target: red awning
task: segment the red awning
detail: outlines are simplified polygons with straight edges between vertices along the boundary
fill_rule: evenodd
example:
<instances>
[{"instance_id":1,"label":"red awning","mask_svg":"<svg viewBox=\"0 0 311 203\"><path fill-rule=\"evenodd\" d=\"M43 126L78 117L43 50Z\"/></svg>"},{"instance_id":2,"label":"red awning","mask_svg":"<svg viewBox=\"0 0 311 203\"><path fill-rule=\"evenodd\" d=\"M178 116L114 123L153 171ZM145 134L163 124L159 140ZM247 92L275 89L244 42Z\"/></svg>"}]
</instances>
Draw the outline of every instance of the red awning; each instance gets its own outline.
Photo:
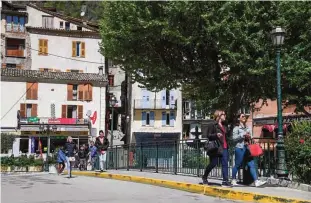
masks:
<instances>
[{"instance_id":1,"label":"red awning","mask_svg":"<svg viewBox=\"0 0 311 203\"><path fill-rule=\"evenodd\" d=\"M269 132L273 132L274 130L278 128L278 124L273 124L275 125L265 125L261 128L268 130ZM285 123L283 126L283 129L284 131L287 130L287 126L288 127Z\"/></svg>"}]
</instances>

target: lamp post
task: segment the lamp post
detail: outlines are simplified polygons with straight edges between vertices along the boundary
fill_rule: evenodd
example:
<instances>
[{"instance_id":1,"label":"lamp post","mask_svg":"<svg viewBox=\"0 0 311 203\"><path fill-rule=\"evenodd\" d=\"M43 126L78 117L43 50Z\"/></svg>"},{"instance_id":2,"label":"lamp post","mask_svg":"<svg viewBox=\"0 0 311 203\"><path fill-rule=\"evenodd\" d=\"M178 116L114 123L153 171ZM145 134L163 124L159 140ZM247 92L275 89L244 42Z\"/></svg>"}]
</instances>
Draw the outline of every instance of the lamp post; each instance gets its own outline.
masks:
<instances>
[{"instance_id":1,"label":"lamp post","mask_svg":"<svg viewBox=\"0 0 311 203\"><path fill-rule=\"evenodd\" d=\"M110 104L112 112L111 113L111 124L110 128L111 126L111 130L110 145L112 148L113 144L113 126L114 110L114 106L116 105L117 101L115 96L113 94L110 99Z\"/></svg>"},{"instance_id":2,"label":"lamp post","mask_svg":"<svg viewBox=\"0 0 311 203\"><path fill-rule=\"evenodd\" d=\"M39 125L39 129L41 134L45 134L46 133L48 137L47 148L47 155L46 160L45 171L49 172L49 162L50 146L50 135L51 131L54 132L58 131L57 130L57 126L56 125L50 126L49 124L45 125L46 124L42 123Z\"/></svg>"},{"instance_id":3,"label":"lamp post","mask_svg":"<svg viewBox=\"0 0 311 203\"><path fill-rule=\"evenodd\" d=\"M286 168L285 151L284 144L283 131L283 127L282 108L282 104L281 83L281 73L280 60L280 56L281 46L283 45L285 34L285 30L282 28L278 26L272 30L271 35L272 40L273 44L276 48L277 73L277 113L278 131L277 136L278 134L277 147L277 169L276 173L279 178L286 178L288 175L287 166Z\"/></svg>"}]
</instances>

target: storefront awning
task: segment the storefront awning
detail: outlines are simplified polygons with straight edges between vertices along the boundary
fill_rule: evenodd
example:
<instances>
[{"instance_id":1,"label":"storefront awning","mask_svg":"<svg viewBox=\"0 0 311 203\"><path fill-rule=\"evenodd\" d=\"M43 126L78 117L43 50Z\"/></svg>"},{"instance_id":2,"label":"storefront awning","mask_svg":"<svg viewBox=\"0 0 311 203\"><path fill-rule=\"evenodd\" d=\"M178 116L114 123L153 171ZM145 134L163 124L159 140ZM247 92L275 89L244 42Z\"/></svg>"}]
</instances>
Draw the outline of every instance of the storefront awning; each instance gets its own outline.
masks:
<instances>
[{"instance_id":1,"label":"storefront awning","mask_svg":"<svg viewBox=\"0 0 311 203\"><path fill-rule=\"evenodd\" d=\"M267 130L270 132L272 132L278 128L278 124L274 124L272 125L265 125L261 128ZM288 126L289 125L285 124L283 126L283 130L286 131Z\"/></svg>"}]
</instances>

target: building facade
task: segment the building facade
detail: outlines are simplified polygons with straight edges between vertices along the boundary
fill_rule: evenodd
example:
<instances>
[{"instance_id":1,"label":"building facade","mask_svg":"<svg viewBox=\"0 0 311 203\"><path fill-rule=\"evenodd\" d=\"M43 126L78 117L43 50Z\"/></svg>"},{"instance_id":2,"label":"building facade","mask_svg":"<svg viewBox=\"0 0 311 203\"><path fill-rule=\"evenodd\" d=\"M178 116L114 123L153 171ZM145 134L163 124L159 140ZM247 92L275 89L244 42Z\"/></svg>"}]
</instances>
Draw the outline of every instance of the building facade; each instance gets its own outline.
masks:
<instances>
[{"instance_id":1,"label":"building facade","mask_svg":"<svg viewBox=\"0 0 311 203\"><path fill-rule=\"evenodd\" d=\"M30 4L23 7L2 1L1 36L2 47L1 92L1 125L2 131L11 132L18 136L13 145L13 153L16 155L20 153L35 153L39 151L39 142L41 142L43 152L52 151L65 143L67 137L72 136L77 144L86 144L91 137L97 135L99 130L105 130L106 110L106 92L107 78L105 72L105 59L99 52L100 37L98 31L98 26L91 23L61 15L54 11L49 10Z\"/></svg>"},{"instance_id":2,"label":"building facade","mask_svg":"<svg viewBox=\"0 0 311 203\"><path fill-rule=\"evenodd\" d=\"M107 132L109 132L108 136L111 141L111 135L113 136L112 144L117 145L123 144L122 139L125 133L124 129L125 123L124 123L126 103L126 98L124 90L125 80L126 75L124 70L122 70L121 66L113 64L112 60L108 60L108 67L106 75L108 76L107 97L107 127ZM112 113L112 108L108 101L114 96L117 101L113 108L113 116ZM113 124L113 133L111 134L111 124ZM113 119L113 122L110 121Z\"/></svg>"},{"instance_id":3,"label":"building facade","mask_svg":"<svg viewBox=\"0 0 311 203\"><path fill-rule=\"evenodd\" d=\"M177 89L169 90L163 90L159 92L152 92L140 87L139 83L134 83L132 86L132 92L131 107L132 109L130 121L131 123L131 132L130 134L132 143L151 142L165 140L178 140L182 138L182 95L181 91Z\"/></svg>"}]
</instances>

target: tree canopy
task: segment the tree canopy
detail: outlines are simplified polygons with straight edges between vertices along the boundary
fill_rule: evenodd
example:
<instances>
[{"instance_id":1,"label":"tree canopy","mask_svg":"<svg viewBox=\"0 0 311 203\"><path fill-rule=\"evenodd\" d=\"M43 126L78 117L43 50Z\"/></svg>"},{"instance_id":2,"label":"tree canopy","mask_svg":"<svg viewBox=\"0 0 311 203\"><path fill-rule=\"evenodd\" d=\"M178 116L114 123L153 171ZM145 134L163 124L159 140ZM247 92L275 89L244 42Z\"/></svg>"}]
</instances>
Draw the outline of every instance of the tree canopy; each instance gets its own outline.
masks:
<instances>
[{"instance_id":1,"label":"tree canopy","mask_svg":"<svg viewBox=\"0 0 311 203\"><path fill-rule=\"evenodd\" d=\"M134 80L155 91L165 88L171 88L182 86L184 95L199 101L202 107L209 108L222 108L234 112L243 105L248 105L261 99L274 99L276 95L276 74L275 49L272 45L270 33L275 26L281 26L286 29L286 38L281 53L283 99L289 103L294 103L301 107L311 103L311 49L311 5L307 2L224 2L159 1L155 2L103 2L103 16L100 22L102 40L101 51L107 57L123 65L124 69L133 75ZM222 71L226 68L230 68L226 71Z\"/></svg>"}]
</instances>

